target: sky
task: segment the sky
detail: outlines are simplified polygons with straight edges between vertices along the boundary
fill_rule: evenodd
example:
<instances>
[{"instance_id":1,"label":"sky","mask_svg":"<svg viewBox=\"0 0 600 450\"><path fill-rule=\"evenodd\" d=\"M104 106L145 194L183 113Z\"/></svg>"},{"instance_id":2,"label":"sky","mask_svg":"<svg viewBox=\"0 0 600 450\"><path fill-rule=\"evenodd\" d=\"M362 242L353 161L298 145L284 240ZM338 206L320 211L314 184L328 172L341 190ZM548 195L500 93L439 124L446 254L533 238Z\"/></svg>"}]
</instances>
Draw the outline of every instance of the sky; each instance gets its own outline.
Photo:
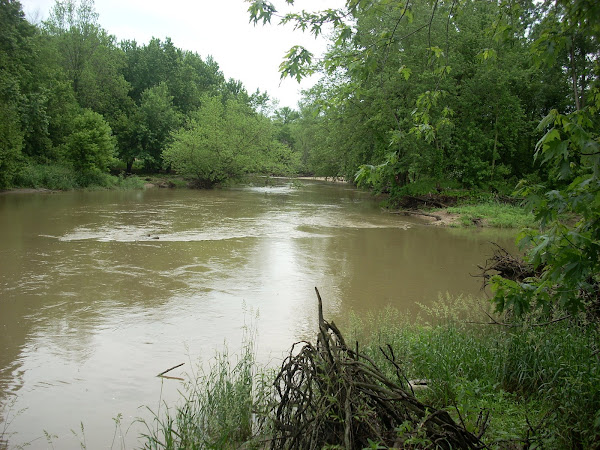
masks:
<instances>
[{"instance_id":1,"label":"sky","mask_svg":"<svg viewBox=\"0 0 600 450\"><path fill-rule=\"evenodd\" d=\"M325 38L316 39L307 33L293 30L293 25L280 26L275 18L271 24L255 26L249 23L248 4L243 0L95 0L95 7L99 15L99 24L119 40L135 40L140 44L146 44L153 36L163 40L169 36L176 47L198 53L204 59L210 54L219 65L226 78L232 78L242 81L248 92L252 93L258 89L279 100L279 107L288 106L295 109L300 98L299 90L308 88L317 81L316 76L299 83L292 79L280 80L278 67L287 51L294 45L303 45L317 55L325 50L327 44ZM20 0L27 18L34 23L47 19L49 11L54 4L54 0ZM344 0L298 0L298 8L313 10L343 6ZM280 0L274 4L283 9L284 2Z\"/></svg>"}]
</instances>

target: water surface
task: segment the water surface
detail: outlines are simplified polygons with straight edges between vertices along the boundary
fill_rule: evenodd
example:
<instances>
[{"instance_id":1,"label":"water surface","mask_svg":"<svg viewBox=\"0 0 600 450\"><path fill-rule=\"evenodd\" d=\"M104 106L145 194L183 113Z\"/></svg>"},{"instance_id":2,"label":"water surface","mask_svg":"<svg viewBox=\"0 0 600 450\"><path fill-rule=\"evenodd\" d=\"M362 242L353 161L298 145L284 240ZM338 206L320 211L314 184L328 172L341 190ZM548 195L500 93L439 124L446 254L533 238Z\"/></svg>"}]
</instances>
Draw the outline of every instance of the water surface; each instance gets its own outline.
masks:
<instances>
[{"instance_id":1,"label":"water surface","mask_svg":"<svg viewBox=\"0 0 600 450\"><path fill-rule=\"evenodd\" d=\"M491 240L507 243L511 236L488 231L435 228L415 218L386 214L369 194L338 184L306 182L300 187L283 181L276 186L205 191L152 189L144 191L84 192L0 195L0 433L8 425L9 447L31 442L30 448L50 448L43 431L52 435L53 448L80 448L82 421L88 448L110 448L115 427L112 418L122 413L123 432L137 417L149 417L145 404L156 410L161 400L173 401L182 385L176 380L162 381L154 375L184 361L186 365L170 373L177 377L190 370L199 358L206 363L226 341L233 351L240 345L244 324L252 323L258 333L259 360L275 364L294 341L313 338L316 325L315 285L325 300L325 317L342 322L350 310L362 314L392 305L413 314L418 302L427 303L438 298L439 292L480 294L480 280L470 276L491 252ZM142 428L135 423L125 437L128 448L133 447Z\"/></svg>"}]
</instances>

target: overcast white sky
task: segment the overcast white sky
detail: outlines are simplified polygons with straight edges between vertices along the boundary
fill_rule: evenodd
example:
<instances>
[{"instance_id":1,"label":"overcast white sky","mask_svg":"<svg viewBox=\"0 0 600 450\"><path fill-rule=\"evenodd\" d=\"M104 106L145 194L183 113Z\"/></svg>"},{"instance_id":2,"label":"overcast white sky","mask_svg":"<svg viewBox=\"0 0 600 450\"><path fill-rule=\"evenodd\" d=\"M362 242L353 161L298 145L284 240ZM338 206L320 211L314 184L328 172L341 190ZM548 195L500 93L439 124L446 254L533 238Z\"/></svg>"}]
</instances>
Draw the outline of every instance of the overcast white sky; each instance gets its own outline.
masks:
<instances>
[{"instance_id":1,"label":"overcast white sky","mask_svg":"<svg viewBox=\"0 0 600 450\"><path fill-rule=\"evenodd\" d=\"M196 52L203 58L212 54L226 77L241 80L250 94L258 88L281 101L279 107L287 106L295 108L300 97L298 89L310 87L315 80L305 80L300 86L295 80L287 79L280 82L278 67L288 49L294 45L300 44L318 54L327 47L323 38L316 40L307 33L293 31L293 27L277 25L278 20L267 26L249 24L248 4L243 0L95 0L100 25L119 40L134 39L140 44L146 44L153 36L162 39L170 37L176 47ZM21 0L25 14L31 21L47 19L49 10L55 4L54 0ZM297 7L312 10L342 6L344 0L297 0Z\"/></svg>"}]
</instances>

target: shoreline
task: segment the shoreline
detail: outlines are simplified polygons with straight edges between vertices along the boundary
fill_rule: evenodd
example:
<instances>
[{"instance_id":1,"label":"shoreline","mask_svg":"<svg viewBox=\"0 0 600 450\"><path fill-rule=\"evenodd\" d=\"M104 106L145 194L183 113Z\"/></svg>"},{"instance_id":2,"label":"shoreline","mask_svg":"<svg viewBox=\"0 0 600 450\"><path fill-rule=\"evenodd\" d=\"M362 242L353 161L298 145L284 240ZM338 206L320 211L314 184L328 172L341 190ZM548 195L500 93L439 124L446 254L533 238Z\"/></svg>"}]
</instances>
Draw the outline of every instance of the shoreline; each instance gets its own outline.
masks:
<instances>
[{"instance_id":1,"label":"shoreline","mask_svg":"<svg viewBox=\"0 0 600 450\"><path fill-rule=\"evenodd\" d=\"M63 192L59 190L55 190L44 188L14 188L16 189L1 190L0 195L21 194L49 193Z\"/></svg>"}]
</instances>

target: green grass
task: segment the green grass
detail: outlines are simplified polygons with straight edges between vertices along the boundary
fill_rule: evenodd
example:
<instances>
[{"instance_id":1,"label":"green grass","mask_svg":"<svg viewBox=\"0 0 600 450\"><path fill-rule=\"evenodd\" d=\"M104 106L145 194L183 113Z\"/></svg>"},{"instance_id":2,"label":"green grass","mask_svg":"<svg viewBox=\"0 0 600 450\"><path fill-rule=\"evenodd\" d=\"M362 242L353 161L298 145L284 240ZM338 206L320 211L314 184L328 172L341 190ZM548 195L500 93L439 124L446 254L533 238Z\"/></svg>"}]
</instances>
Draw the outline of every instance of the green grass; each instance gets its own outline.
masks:
<instances>
[{"instance_id":1,"label":"green grass","mask_svg":"<svg viewBox=\"0 0 600 450\"><path fill-rule=\"evenodd\" d=\"M268 414L257 415L258 410L265 409L261 406L271 390L264 378L267 371L259 371L254 358L254 337L248 335L236 363L226 348L217 354L206 371L199 369L198 374L192 374L184 387L180 404L173 408L166 407L163 411L152 412L154 417L150 423L146 422L147 432L144 436L144 449L218 449L239 448L243 443L245 448L252 448L260 446L252 443L261 440L261 431L264 424L260 418Z\"/></svg>"},{"instance_id":2,"label":"green grass","mask_svg":"<svg viewBox=\"0 0 600 450\"><path fill-rule=\"evenodd\" d=\"M410 322L396 311L389 310L384 314L362 320L353 318L352 334L363 342L362 350L383 366L384 362L379 347L390 344L408 379L430 379L429 389L417 392L422 401L438 408L445 408L472 432L479 428L481 418L489 413L489 426L483 436L484 442L491 447L515 445L541 445L547 448L593 448L600 438L600 364L597 353L600 335L596 326L565 320L545 326L522 324L511 326L470 324L465 322L491 322L481 308L489 310L488 303L469 298L443 298L430 308L425 308L420 320Z\"/></svg>"},{"instance_id":3,"label":"green grass","mask_svg":"<svg viewBox=\"0 0 600 450\"><path fill-rule=\"evenodd\" d=\"M446 208L448 212L460 215L460 224L463 226L470 226L481 225L499 228L515 228L536 227L536 222L532 213L519 206L495 202L486 202L477 204L468 204Z\"/></svg>"}]
</instances>

